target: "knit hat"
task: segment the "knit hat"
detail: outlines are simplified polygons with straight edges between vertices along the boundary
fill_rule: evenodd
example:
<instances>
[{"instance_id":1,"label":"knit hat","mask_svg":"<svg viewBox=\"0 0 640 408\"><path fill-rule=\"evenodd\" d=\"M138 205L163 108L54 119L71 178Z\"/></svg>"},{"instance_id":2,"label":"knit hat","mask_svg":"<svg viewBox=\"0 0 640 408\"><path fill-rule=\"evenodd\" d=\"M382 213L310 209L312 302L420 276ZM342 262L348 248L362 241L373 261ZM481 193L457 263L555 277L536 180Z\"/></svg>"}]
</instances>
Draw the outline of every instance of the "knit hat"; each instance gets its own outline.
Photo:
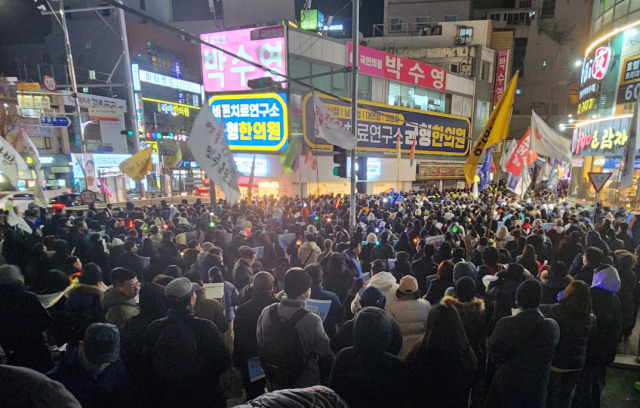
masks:
<instances>
[{"instance_id":1,"label":"knit hat","mask_svg":"<svg viewBox=\"0 0 640 408\"><path fill-rule=\"evenodd\" d=\"M476 287L475 279L469 276L464 276L459 279L455 281L455 296L462 302L469 302L475 297Z\"/></svg>"},{"instance_id":2,"label":"knit hat","mask_svg":"<svg viewBox=\"0 0 640 408\"><path fill-rule=\"evenodd\" d=\"M542 297L542 288L541 283L534 279L528 279L520 284L516 292L516 302L519 307L525 309L533 309L537 308L540 304Z\"/></svg>"},{"instance_id":3,"label":"knit hat","mask_svg":"<svg viewBox=\"0 0 640 408\"><path fill-rule=\"evenodd\" d=\"M419 290L418 284L416 278L410 275L406 275L400 279L399 287L398 287L396 295L399 299L400 298L406 295L410 295L409 296L417 294Z\"/></svg>"},{"instance_id":4,"label":"knit hat","mask_svg":"<svg viewBox=\"0 0 640 408\"><path fill-rule=\"evenodd\" d=\"M114 247L118 246L123 245L123 241L122 240L118 238L114 238L112 241L112 246Z\"/></svg>"},{"instance_id":5,"label":"knit hat","mask_svg":"<svg viewBox=\"0 0 640 408\"><path fill-rule=\"evenodd\" d=\"M477 269L475 265L470 262L462 261L454 264L453 275L453 279L455 283L461 278L466 276L471 278L476 279L477 273Z\"/></svg>"},{"instance_id":6,"label":"knit hat","mask_svg":"<svg viewBox=\"0 0 640 408\"><path fill-rule=\"evenodd\" d=\"M386 303L386 298L382 291L376 287L368 286L361 289L359 293L360 297L360 306L363 308L369 306L373 306L384 310Z\"/></svg>"},{"instance_id":7,"label":"knit hat","mask_svg":"<svg viewBox=\"0 0 640 408\"><path fill-rule=\"evenodd\" d=\"M120 336L116 326L108 323L94 323L87 328L84 334L83 340L84 354L87 360L94 364L102 364L115 362L119 359L120 353Z\"/></svg>"},{"instance_id":8,"label":"knit hat","mask_svg":"<svg viewBox=\"0 0 640 408\"><path fill-rule=\"evenodd\" d=\"M301 268L293 268L286 272L283 280L284 284L284 290L286 294L288 299L295 299L299 296L303 294L310 289L312 282L311 277Z\"/></svg>"}]
</instances>

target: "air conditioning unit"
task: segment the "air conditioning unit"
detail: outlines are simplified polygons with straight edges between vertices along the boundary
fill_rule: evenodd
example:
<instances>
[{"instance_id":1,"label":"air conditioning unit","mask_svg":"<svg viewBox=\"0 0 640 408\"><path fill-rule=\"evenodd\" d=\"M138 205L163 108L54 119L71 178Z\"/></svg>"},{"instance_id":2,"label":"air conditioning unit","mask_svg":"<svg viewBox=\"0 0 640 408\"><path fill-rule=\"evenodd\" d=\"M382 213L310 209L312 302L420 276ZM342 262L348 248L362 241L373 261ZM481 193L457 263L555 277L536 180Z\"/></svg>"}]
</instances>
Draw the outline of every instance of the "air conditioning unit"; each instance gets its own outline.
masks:
<instances>
[{"instance_id":1,"label":"air conditioning unit","mask_svg":"<svg viewBox=\"0 0 640 408\"><path fill-rule=\"evenodd\" d=\"M465 37L461 37L459 36L455 38L455 44L458 45L464 45L465 43Z\"/></svg>"}]
</instances>

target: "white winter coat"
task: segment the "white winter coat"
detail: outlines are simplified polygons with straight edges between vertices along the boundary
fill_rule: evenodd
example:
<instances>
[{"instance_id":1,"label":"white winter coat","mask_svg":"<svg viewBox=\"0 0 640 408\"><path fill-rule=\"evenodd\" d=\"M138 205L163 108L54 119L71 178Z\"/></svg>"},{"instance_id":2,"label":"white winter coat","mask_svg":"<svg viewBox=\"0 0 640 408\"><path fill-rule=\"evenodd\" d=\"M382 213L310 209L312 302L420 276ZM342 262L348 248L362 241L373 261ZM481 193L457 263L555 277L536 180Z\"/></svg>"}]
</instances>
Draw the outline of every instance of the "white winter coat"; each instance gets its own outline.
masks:
<instances>
[{"instance_id":1,"label":"white winter coat","mask_svg":"<svg viewBox=\"0 0 640 408\"><path fill-rule=\"evenodd\" d=\"M424 334L426 330L426 322L428 313L431 307L430 303L423 299L407 299L405 298L391 304L387 309L389 314L398 322L403 338L403 345L398 357L404 359L410 352L415 344Z\"/></svg>"},{"instance_id":2,"label":"white winter coat","mask_svg":"<svg viewBox=\"0 0 640 408\"><path fill-rule=\"evenodd\" d=\"M396 294L399 285L397 284L394 276L388 272L379 272L371 277L367 285L370 286L377 287L386 296L386 304L385 309L389 309L390 305L398 301ZM351 304L351 310L354 315L361 309L360 302L360 296L358 293Z\"/></svg>"}]
</instances>

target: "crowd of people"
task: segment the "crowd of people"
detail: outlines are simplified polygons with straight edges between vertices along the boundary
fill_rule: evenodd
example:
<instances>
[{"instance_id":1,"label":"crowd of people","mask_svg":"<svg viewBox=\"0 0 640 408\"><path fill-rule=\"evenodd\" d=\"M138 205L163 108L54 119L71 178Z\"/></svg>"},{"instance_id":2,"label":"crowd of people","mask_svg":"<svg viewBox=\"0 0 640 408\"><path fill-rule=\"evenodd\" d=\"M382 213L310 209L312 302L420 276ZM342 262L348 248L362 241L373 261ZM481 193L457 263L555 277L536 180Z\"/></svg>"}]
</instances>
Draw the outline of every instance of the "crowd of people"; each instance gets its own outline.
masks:
<instances>
[{"instance_id":1,"label":"crowd of people","mask_svg":"<svg viewBox=\"0 0 640 408\"><path fill-rule=\"evenodd\" d=\"M358 197L355 229L349 226L350 202L341 196L262 198L231 204L226 202L136 205L38 213L37 209L20 214L27 229L0 217L0 394L3 406L110 407L225 407L234 378L241 379L246 407L517 407L580 408L599 407L608 367L614 360L619 345L630 341L640 303L640 225L631 214L599 206L592 212L554 197L522 200L494 185L475 200L467 190L426 191Z\"/></svg>"}]
</instances>

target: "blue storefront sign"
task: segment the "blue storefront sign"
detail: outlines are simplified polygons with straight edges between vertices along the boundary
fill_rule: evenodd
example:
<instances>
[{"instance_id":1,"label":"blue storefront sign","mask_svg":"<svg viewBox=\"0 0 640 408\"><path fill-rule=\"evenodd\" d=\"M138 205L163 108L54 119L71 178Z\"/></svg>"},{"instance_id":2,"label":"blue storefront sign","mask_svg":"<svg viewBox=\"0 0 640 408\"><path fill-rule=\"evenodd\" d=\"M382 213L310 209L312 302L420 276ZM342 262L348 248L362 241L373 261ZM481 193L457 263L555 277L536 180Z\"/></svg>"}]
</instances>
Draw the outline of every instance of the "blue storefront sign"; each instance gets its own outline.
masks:
<instances>
[{"instance_id":1,"label":"blue storefront sign","mask_svg":"<svg viewBox=\"0 0 640 408\"><path fill-rule=\"evenodd\" d=\"M40 120L41 126L62 127L67 127L71 124L68 118L63 116L42 116L44 117L40 117Z\"/></svg>"},{"instance_id":2,"label":"blue storefront sign","mask_svg":"<svg viewBox=\"0 0 640 408\"><path fill-rule=\"evenodd\" d=\"M288 144L288 116L287 93L262 93L254 94L216 95L209 98L209 104L216 118L223 123L230 150L239 151L260 151L277 152L285 149Z\"/></svg>"},{"instance_id":3,"label":"blue storefront sign","mask_svg":"<svg viewBox=\"0 0 640 408\"><path fill-rule=\"evenodd\" d=\"M604 169L619 169L620 167L620 159L621 158L618 157L614 158L608 158L604 160L603 170ZM640 169L640 158L635 158L634 167L635 171Z\"/></svg>"},{"instance_id":4,"label":"blue storefront sign","mask_svg":"<svg viewBox=\"0 0 640 408\"><path fill-rule=\"evenodd\" d=\"M433 112L430 112L375 103L359 101L358 118L358 127L355 133L358 139L358 150L397 152L397 139L399 133L402 153L409 153L414 139L417 138L416 145L416 154L426 154L460 156L465 156L469 151L470 122L468 118ZM310 93L304 98L303 109L304 137L309 146L316 148L333 148L324 139L316 138L313 95ZM323 95L318 95L329 111L351 131L351 112L350 103Z\"/></svg>"}]
</instances>

